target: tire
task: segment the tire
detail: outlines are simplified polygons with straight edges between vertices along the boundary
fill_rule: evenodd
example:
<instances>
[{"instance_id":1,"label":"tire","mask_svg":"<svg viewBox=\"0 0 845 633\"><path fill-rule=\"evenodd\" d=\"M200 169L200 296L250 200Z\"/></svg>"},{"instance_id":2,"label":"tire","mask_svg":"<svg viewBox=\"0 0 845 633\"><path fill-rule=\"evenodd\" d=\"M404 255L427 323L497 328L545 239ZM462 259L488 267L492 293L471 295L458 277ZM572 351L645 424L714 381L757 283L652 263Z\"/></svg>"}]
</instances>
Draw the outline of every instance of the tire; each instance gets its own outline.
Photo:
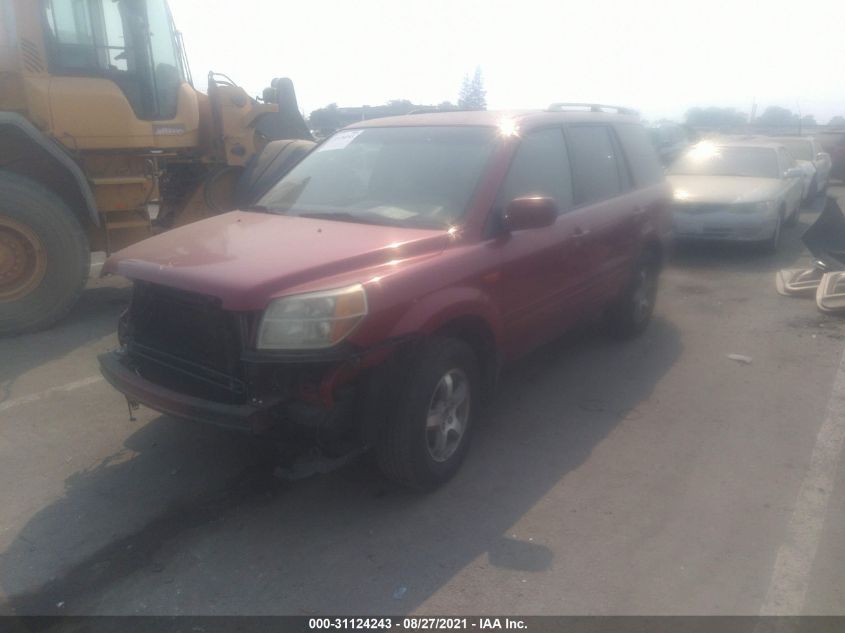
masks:
<instances>
[{"instance_id":1,"label":"tire","mask_svg":"<svg viewBox=\"0 0 845 633\"><path fill-rule=\"evenodd\" d=\"M770 254L774 254L776 252L779 245L783 227L785 223L783 217L783 213L780 213L778 219L776 229L772 237L762 242L762 247L763 251Z\"/></svg>"},{"instance_id":2,"label":"tire","mask_svg":"<svg viewBox=\"0 0 845 633\"><path fill-rule=\"evenodd\" d=\"M799 204L790 216L784 219L782 226L785 228L791 228L795 227L798 223L801 206L804 203L799 203ZM807 200L811 200L814 198L812 196Z\"/></svg>"},{"instance_id":3,"label":"tire","mask_svg":"<svg viewBox=\"0 0 845 633\"><path fill-rule=\"evenodd\" d=\"M388 479L415 490L426 491L434 490L445 483L457 472L468 450L474 419L479 410L481 384L476 356L468 345L456 339L433 337L423 342L402 365L403 370L388 391L391 395L376 448L376 455L380 470ZM447 376L451 377L453 399L449 405L445 405L448 400ZM465 386L465 400L460 400L458 395L461 385ZM460 434L454 421L463 420ZM441 445L437 442L440 437L450 438ZM454 416L449 413L454 406Z\"/></svg>"},{"instance_id":4,"label":"tire","mask_svg":"<svg viewBox=\"0 0 845 633\"><path fill-rule=\"evenodd\" d=\"M289 171L309 152L315 147L314 141L298 140L280 140L269 143L262 152L251 160L238 182L235 189L235 203L240 206L253 206Z\"/></svg>"},{"instance_id":5,"label":"tire","mask_svg":"<svg viewBox=\"0 0 845 633\"><path fill-rule=\"evenodd\" d=\"M90 271L90 249L85 231L70 208L54 194L31 179L12 173L0 171L0 335L18 334L43 329L50 326L65 315L81 294Z\"/></svg>"},{"instance_id":6,"label":"tire","mask_svg":"<svg viewBox=\"0 0 845 633\"><path fill-rule=\"evenodd\" d=\"M608 308L605 314L605 324L608 332L612 337L623 340L638 336L646 329L651 319L656 301L660 266L656 253L648 252L640 256L635 266L630 279L621 297L612 305Z\"/></svg>"}]
</instances>

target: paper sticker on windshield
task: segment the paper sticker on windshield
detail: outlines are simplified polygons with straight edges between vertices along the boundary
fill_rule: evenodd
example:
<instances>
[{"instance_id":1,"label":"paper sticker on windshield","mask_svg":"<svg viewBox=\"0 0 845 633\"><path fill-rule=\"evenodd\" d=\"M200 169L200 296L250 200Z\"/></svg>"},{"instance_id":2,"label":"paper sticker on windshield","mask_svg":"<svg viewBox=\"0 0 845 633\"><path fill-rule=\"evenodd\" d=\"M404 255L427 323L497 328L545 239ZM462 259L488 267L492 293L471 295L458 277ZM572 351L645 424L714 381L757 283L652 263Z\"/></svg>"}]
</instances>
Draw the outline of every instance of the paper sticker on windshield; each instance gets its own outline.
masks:
<instances>
[{"instance_id":1,"label":"paper sticker on windshield","mask_svg":"<svg viewBox=\"0 0 845 633\"><path fill-rule=\"evenodd\" d=\"M336 134L322 144L317 151L326 151L342 149L346 147L350 143L359 135L364 131L362 130L351 130L347 131L343 131Z\"/></svg>"}]
</instances>

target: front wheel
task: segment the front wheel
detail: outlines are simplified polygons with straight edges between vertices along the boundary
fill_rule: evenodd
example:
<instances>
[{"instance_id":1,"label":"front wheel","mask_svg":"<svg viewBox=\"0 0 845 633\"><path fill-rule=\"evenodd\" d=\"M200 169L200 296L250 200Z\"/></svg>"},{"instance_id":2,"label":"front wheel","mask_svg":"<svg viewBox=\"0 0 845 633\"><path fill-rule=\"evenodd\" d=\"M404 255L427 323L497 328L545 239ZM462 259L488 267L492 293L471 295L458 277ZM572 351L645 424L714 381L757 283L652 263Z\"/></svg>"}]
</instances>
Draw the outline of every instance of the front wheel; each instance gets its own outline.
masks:
<instances>
[{"instance_id":1,"label":"front wheel","mask_svg":"<svg viewBox=\"0 0 845 633\"><path fill-rule=\"evenodd\" d=\"M656 302L659 271L659 261L655 253L646 253L640 257L635 266L631 279L622 296L607 310L606 317L607 329L612 336L622 339L635 337L643 332L650 322Z\"/></svg>"},{"instance_id":2,"label":"front wheel","mask_svg":"<svg viewBox=\"0 0 845 633\"><path fill-rule=\"evenodd\" d=\"M786 218L783 222L783 227L788 228L794 228L798 223L801 206L800 202L791 215ZM813 196L811 194L809 200L812 200Z\"/></svg>"},{"instance_id":3,"label":"front wheel","mask_svg":"<svg viewBox=\"0 0 845 633\"><path fill-rule=\"evenodd\" d=\"M53 193L34 181L14 173L0 172L0 335L5 335L33 331L47 327L65 315L81 293L89 273L90 253L85 232L69 207Z\"/></svg>"},{"instance_id":4,"label":"front wheel","mask_svg":"<svg viewBox=\"0 0 845 633\"><path fill-rule=\"evenodd\" d=\"M784 224L782 213L779 216L772 236L762 244L764 252L771 253L775 253L777 250L780 243L782 228Z\"/></svg>"},{"instance_id":5,"label":"front wheel","mask_svg":"<svg viewBox=\"0 0 845 633\"><path fill-rule=\"evenodd\" d=\"M467 452L474 419L479 405L479 373L476 358L470 347L460 340L436 337L426 341L405 366L402 376L390 395L391 401L376 450L380 470L391 480L416 490L433 490L448 481L458 470Z\"/></svg>"}]
</instances>

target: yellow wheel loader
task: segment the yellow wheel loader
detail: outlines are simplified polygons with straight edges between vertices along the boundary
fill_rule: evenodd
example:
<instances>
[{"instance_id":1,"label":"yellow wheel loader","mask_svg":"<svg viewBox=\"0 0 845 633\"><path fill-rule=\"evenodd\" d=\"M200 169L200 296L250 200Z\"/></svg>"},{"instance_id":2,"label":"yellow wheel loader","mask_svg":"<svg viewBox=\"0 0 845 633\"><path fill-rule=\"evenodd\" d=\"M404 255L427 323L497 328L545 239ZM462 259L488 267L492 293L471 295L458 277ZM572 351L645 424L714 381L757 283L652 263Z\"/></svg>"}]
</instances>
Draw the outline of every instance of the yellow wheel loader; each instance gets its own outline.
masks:
<instances>
[{"instance_id":1,"label":"yellow wheel loader","mask_svg":"<svg viewBox=\"0 0 845 633\"><path fill-rule=\"evenodd\" d=\"M44 329L65 315L82 291L89 274L91 251L112 252L162 230L253 202L315 145L299 112L291 81L278 78L255 100L224 75L209 74L207 94L194 89L180 32L175 29L166 0L0 0L0 335Z\"/></svg>"}]
</instances>

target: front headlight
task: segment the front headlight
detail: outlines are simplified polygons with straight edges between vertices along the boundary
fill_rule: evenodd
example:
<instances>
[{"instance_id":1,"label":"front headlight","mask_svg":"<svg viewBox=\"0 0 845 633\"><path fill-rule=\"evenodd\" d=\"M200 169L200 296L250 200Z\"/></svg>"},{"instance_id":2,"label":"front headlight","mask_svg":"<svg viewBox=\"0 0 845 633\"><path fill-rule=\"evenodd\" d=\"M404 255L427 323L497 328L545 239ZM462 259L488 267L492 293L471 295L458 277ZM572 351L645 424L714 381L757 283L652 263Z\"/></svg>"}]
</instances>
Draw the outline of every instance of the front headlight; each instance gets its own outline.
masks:
<instances>
[{"instance_id":1,"label":"front headlight","mask_svg":"<svg viewBox=\"0 0 845 633\"><path fill-rule=\"evenodd\" d=\"M272 301L265 311L260 324L256 345L258 349L271 350L291 350L328 348L340 342L349 335L368 313L365 289L359 284L343 288L284 297Z\"/></svg>"}]
</instances>

